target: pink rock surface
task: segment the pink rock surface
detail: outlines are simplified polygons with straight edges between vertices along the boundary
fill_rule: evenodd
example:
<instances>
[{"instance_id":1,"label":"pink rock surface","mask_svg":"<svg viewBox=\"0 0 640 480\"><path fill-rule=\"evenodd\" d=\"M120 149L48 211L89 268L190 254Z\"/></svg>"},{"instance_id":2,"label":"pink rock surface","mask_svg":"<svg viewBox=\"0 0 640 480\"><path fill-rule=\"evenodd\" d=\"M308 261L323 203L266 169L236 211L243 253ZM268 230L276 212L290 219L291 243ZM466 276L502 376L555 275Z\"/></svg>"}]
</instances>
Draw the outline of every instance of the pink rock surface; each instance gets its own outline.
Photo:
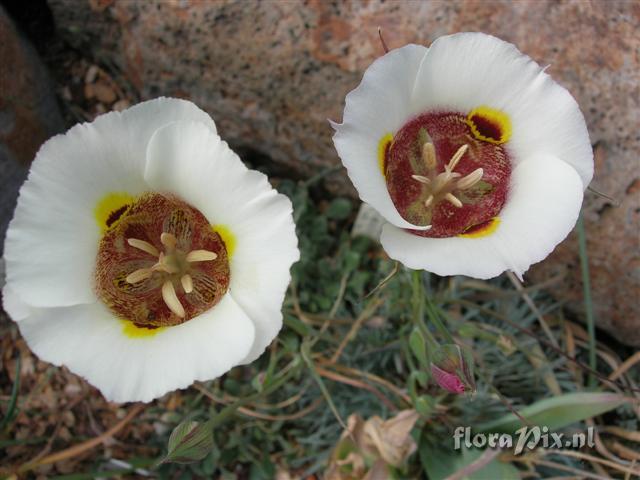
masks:
<instances>
[{"instance_id":1,"label":"pink rock surface","mask_svg":"<svg viewBox=\"0 0 640 480\"><path fill-rule=\"evenodd\" d=\"M640 211L638 55L640 39L635 30L640 22L640 3L625 1L460 0L419 2L386 1L336 2L323 1L161 2L100 1L76 2L50 0L58 29L74 44L90 51L93 58L116 64L143 99L167 94L189 98L213 114L222 136L232 144L263 152L281 165L307 175L338 163L326 118L340 119L346 93L359 83L363 70L382 52L376 29L380 25L391 49L410 42L428 44L438 36L459 31L484 31L508 40L542 64L550 64L548 72L573 93L585 114L593 143L599 145L594 186L622 202L617 209L610 202L587 192L585 213L597 322L625 343L640 345ZM548 260L533 268L527 278L531 281L543 280L559 269L567 270L567 277L557 288L557 294L579 313L581 306L581 288L576 239L573 234Z\"/></svg>"}]
</instances>

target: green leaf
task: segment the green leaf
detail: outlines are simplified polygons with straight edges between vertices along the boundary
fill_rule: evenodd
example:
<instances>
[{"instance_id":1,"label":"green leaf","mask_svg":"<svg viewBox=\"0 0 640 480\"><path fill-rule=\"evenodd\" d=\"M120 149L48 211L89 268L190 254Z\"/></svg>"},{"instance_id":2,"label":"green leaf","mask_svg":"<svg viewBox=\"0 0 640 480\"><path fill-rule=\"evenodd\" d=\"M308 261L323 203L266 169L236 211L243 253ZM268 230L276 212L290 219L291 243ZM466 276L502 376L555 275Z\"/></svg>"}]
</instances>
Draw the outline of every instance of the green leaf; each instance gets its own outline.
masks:
<instances>
[{"instance_id":1,"label":"green leaf","mask_svg":"<svg viewBox=\"0 0 640 480\"><path fill-rule=\"evenodd\" d=\"M611 393L599 393L582 392L567 394L541 400L517 412L534 426L546 426L551 430L557 430L577 422L596 416L613 409L614 409L627 401L623 396ZM512 413L499 419L482 424L477 427L477 431L482 432L512 433L524 426L521 420Z\"/></svg>"},{"instance_id":2,"label":"green leaf","mask_svg":"<svg viewBox=\"0 0 640 480\"><path fill-rule=\"evenodd\" d=\"M421 462L428 475L429 480L439 480L444 479L452 475L479 459L485 451L478 449L468 449L463 446L460 451L442 448L442 446L432 444L428 442L423 442L419 448L419 454ZM495 458L481 468L461 478L475 480L497 479L506 480L518 480L520 477L518 469L511 463L503 462Z\"/></svg>"},{"instance_id":3,"label":"green leaf","mask_svg":"<svg viewBox=\"0 0 640 480\"><path fill-rule=\"evenodd\" d=\"M414 355L418 360L421 367L427 369L429 368L429 362L427 357L426 346L426 341L421 331L415 326L409 337L409 344L412 351Z\"/></svg>"},{"instance_id":4,"label":"green leaf","mask_svg":"<svg viewBox=\"0 0 640 480\"><path fill-rule=\"evenodd\" d=\"M206 457L213 447L213 438L212 429L208 422L202 424L198 422L187 419L180 423L173 431L168 442L168 453L162 461L162 463L191 463L201 460Z\"/></svg>"},{"instance_id":5,"label":"green leaf","mask_svg":"<svg viewBox=\"0 0 640 480\"><path fill-rule=\"evenodd\" d=\"M352 203L349 199L343 198L335 198L331 203L328 208L326 212L326 216L331 219L338 220L343 220L349 217L351 213L352 209Z\"/></svg>"}]
</instances>

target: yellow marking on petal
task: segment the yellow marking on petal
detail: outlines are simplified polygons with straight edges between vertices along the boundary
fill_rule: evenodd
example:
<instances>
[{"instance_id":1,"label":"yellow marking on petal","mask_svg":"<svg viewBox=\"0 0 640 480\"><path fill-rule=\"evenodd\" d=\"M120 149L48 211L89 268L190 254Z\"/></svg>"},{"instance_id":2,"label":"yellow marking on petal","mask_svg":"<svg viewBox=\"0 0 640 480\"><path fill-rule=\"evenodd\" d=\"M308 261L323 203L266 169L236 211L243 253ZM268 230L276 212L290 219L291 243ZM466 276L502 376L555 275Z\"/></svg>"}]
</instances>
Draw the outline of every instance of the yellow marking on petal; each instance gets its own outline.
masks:
<instances>
[{"instance_id":1,"label":"yellow marking on petal","mask_svg":"<svg viewBox=\"0 0 640 480\"><path fill-rule=\"evenodd\" d=\"M475 226L470 227L466 230L472 230L468 233L463 233L458 235L459 237L470 238L479 238L488 236L494 233L497 229L500 223L500 217L494 217L479 228Z\"/></svg>"},{"instance_id":2,"label":"yellow marking on petal","mask_svg":"<svg viewBox=\"0 0 640 480\"><path fill-rule=\"evenodd\" d=\"M166 329L166 327L161 327L153 329L137 327L134 323L126 320L120 320L123 326L122 333L126 336L130 338L149 338L153 337L162 331Z\"/></svg>"},{"instance_id":3,"label":"yellow marking on petal","mask_svg":"<svg viewBox=\"0 0 640 480\"><path fill-rule=\"evenodd\" d=\"M505 143L510 139L512 132L512 126L509 116L503 111L486 106L479 106L471 111L468 115L466 121L475 137L480 140L497 145Z\"/></svg>"},{"instance_id":4,"label":"yellow marking on petal","mask_svg":"<svg viewBox=\"0 0 640 480\"><path fill-rule=\"evenodd\" d=\"M386 133L380 140L378 146L378 165L381 172L383 176L385 176L386 162L386 156L393 140L393 135L390 133Z\"/></svg>"},{"instance_id":5,"label":"yellow marking on petal","mask_svg":"<svg viewBox=\"0 0 640 480\"><path fill-rule=\"evenodd\" d=\"M94 209L94 216L98 225L103 232L106 231L118 223L119 218L128 210L135 199L134 197L127 193L121 192L112 192L107 194L98 201Z\"/></svg>"},{"instance_id":6,"label":"yellow marking on petal","mask_svg":"<svg viewBox=\"0 0 640 480\"><path fill-rule=\"evenodd\" d=\"M236 244L236 237L227 226L223 225L212 225L211 227L213 231L217 233L221 238L225 245L226 250L228 258L231 258L235 250Z\"/></svg>"}]
</instances>

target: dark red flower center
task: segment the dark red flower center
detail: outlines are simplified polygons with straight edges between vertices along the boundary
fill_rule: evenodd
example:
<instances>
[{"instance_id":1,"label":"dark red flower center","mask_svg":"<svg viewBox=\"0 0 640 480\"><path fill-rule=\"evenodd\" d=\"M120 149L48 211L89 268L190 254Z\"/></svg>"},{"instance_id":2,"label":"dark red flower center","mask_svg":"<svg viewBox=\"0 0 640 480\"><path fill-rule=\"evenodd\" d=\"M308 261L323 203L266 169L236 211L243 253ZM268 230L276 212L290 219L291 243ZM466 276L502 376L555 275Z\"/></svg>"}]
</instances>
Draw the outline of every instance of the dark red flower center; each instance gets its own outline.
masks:
<instances>
[{"instance_id":1,"label":"dark red flower center","mask_svg":"<svg viewBox=\"0 0 640 480\"><path fill-rule=\"evenodd\" d=\"M402 217L416 225L431 225L431 229L423 231L409 230L414 234L427 237L450 237L480 230L498 215L506 200L511 172L511 164L508 154L501 144L506 140L508 132L495 117L478 113L468 116L458 113L444 112L422 114L408 122L396 133L390 146L385 150L384 169L386 184L392 200Z\"/></svg>"},{"instance_id":2,"label":"dark red flower center","mask_svg":"<svg viewBox=\"0 0 640 480\"><path fill-rule=\"evenodd\" d=\"M155 328L180 324L210 309L219 302L228 289L230 278L230 273L227 249L219 234L214 231L204 215L184 201L172 196L151 193L144 195L126 208L122 207L113 212L112 220L100 243L96 269L96 291L98 296L117 317L132 322L136 327Z\"/></svg>"}]
</instances>

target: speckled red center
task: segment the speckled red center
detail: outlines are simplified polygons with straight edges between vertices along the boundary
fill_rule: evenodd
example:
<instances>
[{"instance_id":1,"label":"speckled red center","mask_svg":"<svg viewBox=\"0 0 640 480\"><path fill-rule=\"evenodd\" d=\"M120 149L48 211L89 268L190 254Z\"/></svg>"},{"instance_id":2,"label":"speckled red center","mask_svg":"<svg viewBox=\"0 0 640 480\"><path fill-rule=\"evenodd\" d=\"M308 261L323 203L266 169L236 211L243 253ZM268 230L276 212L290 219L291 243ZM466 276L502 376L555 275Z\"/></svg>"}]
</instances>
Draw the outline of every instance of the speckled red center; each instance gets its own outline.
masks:
<instances>
[{"instance_id":1,"label":"speckled red center","mask_svg":"<svg viewBox=\"0 0 640 480\"><path fill-rule=\"evenodd\" d=\"M425 231L407 230L417 235L428 237L451 237L477 230L498 215L506 200L511 169L508 154L502 146L477 138L472 132L465 115L457 113L438 112L422 114L404 125L394 137L390 147L386 150L384 168L387 187L394 204L403 218L416 225L432 225L431 229ZM415 180L412 175L428 176L434 172L429 172L422 158L423 145L429 142L434 145L436 157L435 173L441 173L457 150L466 144L468 148L456 166L454 171L463 177L470 174L479 168L483 169L482 178L470 188L452 193L463 203L459 208L447 201L437 201L426 207L425 202L429 194L429 187ZM488 122L482 133L489 137L499 137L499 132L494 132L495 126ZM485 125L476 122L477 128Z\"/></svg>"},{"instance_id":2,"label":"speckled red center","mask_svg":"<svg viewBox=\"0 0 640 480\"><path fill-rule=\"evenodd\" d=\"M109 228L100 242L96 271L96 290L99 297L118 318L131 321L136 327L154 328L180 324L210 309L219 302L228 289L230 278L229 262L225 244L201 212L179 199L171 196L153 193L144 195L127 208L115 212ZM148 278L134 282L128 281L127 277L137 270L150 268L158 261L157 257L129 244L127 239L136 239L146 242L162 253L166 246L160 242L162 233L171 234L176 240L174 259L181 271L173 273L155 270ZM163 299L162 288L168 280L172 283L178 300L184 309L183 317L175 314ZM189 263L185 261L187 253L196 250L205 250L218 255L214 260ZM181 284L181 279L187 270L192 280L192 290L187 294Z\"/></svg>"}]
</instances>

